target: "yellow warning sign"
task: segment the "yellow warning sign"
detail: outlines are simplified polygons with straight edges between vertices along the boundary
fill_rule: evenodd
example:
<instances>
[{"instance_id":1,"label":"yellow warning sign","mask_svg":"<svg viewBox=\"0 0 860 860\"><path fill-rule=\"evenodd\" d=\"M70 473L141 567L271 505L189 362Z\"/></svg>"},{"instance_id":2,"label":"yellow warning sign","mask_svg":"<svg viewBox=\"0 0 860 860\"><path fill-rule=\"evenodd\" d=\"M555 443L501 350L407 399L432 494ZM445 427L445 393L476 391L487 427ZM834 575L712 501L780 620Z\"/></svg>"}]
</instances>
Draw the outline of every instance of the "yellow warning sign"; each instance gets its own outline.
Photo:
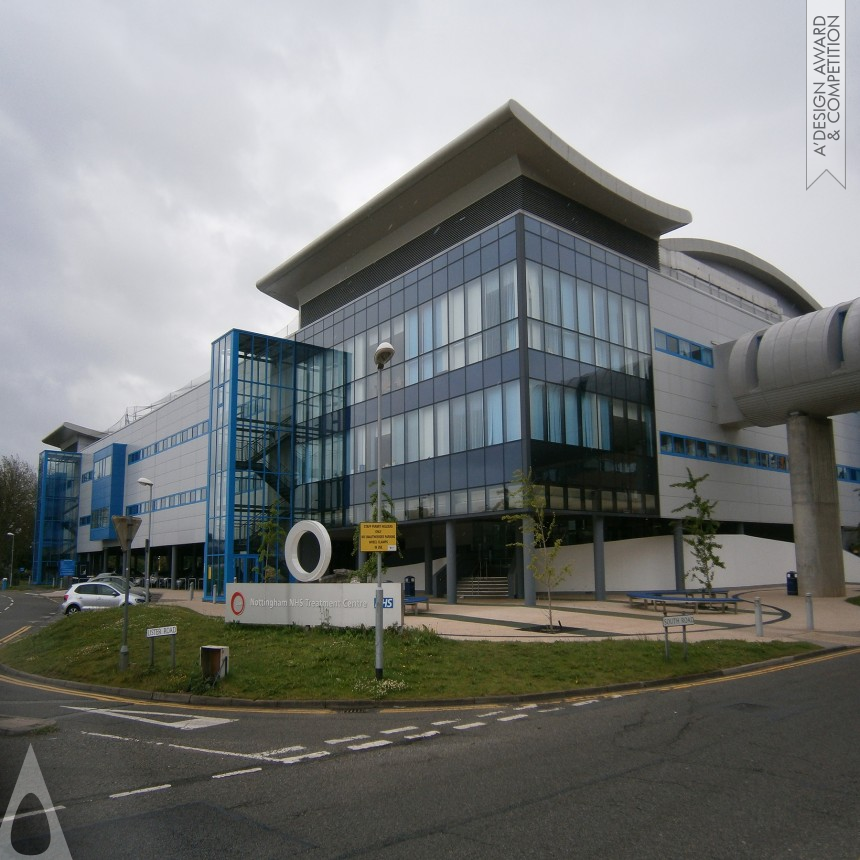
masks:
<instances>
[{"instance_id":1,"label":"yellow warning sign","mask_svg":"<svg viewBox=\"0 0 860 860\"><path fill-rule=\"evenodd\" d=\"M397 550L397 539L396 534L397 522L361 522L360 527L360 552L392 552Z\"/></svg>"}]
</instances>

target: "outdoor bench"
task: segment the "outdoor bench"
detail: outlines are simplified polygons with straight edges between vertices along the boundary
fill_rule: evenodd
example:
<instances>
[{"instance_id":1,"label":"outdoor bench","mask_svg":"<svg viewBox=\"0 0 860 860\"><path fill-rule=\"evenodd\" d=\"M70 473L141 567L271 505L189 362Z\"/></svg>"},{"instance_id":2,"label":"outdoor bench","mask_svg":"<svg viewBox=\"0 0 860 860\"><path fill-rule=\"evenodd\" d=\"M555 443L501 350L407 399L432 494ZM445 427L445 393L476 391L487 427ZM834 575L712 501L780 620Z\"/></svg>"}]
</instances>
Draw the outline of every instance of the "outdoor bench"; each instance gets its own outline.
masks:
<instances>
[{"instance_id":1,"label":"outdoor bench","mask_svg":"<svg viewBox=\"0 0 860 860\"><path fill-rule=\"evenodd\" d=\"M653 604L654 609L662 608L664 612L669 604L681 604L692 607L694 612L701 606L707 606L718 607L724 611L730 606L737 612L737 605L741 598L728 596L728 589L715 589L708 593L698 590L680 590L676 589L661 591L632 591L627 593L631 606L637 601L641 601L646 608Z\"/></svg>"},{"instance_id":2,"label":"outdoor bench","mask_svg":"<svg viewBox=\"0 0 860 860\"><path fill-rule=\"evenodd\" d=\"M424 596L408 595L404 597L404 604L406 607L413 606L413 614L418 614L419 605L424 604L425 609L429 612L429 596Z\"/></svg>"}]
</instances>

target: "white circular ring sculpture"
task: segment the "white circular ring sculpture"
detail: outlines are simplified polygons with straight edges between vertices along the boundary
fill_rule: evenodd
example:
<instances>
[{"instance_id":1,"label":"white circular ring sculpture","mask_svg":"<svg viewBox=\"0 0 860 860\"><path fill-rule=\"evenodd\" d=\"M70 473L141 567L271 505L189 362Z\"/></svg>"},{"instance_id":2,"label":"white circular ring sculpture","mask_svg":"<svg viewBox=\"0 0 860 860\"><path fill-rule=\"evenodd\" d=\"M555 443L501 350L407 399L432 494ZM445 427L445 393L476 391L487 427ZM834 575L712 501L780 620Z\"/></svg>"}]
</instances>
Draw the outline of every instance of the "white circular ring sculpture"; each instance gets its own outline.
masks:
<instances>
[{"instance_id":1,"label":"white circular ring sculpture","mask_svg":"<svg viewBox=\"0 0 860 860\"><path fill-rule=\"evenodd\" d=\"M299 582L313 582L319 580L324 574L328 567L331 560L332 550L330 535L322 523L312 520L298 521L290 530L285 541L285 553L286 563L289 571ZM305 534L311 534L316 538L319 545L320 556L317 565L310 571L306 570L301 564L298 558L298 550L301 539Z\"/></svg>"}]
</instances>

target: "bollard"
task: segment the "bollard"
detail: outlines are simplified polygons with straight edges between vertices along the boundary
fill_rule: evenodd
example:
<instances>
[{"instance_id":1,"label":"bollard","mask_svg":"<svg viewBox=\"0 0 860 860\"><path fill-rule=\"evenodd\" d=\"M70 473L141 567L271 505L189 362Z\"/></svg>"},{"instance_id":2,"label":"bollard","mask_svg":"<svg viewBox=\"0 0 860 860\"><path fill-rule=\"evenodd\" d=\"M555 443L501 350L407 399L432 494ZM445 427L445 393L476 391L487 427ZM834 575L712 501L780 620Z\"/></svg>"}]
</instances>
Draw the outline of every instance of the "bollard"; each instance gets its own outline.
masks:
<instances>
[{"instance_id":1,"label":"bollard","mask_svg":"<svg viewBox=\"0 0 860 860\"><path fill-rule=\"evenodd\" d=\"M806 629L810 631L814 630L813 603L811 593L807 593L806 596Z\"/></svg>"},{"instance_id":2,"label":"bollard","mask_svg":"<svg viewBox=\"0 0 860 860\"><path fill-rule=\"evenodd\" d=\"M755 597L755 621L756 637L763 637L763 628L761 598Z\"/></svg>"},{"instance_id":3,"label":"bollard","mask_svg":"<svg viewBox=\"0 0 860 860\"><path fill-rule=\"evenodd\" d=\"M194 597L194 584L193 579L190 583L188 590L188 597L189 601L193 601Z\"/></svg>"}]
</instances>

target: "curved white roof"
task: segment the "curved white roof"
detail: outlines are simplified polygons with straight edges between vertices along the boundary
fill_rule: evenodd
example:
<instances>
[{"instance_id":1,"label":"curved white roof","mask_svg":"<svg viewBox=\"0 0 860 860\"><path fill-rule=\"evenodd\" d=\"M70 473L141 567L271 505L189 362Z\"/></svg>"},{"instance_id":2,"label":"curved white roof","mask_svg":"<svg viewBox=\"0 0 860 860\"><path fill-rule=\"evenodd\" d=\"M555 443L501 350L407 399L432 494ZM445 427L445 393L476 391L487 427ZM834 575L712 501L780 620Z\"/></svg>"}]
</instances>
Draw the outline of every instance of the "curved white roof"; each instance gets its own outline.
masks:
<instances>
[{"instance_id":1,"label":"curved white roof","mask_svg":"<svg viewBox=\"0 0 860 860\"><path fill-rule=\"evenodd\" d=\"M801 286L773 265L740 248L714 241L696 238L672 237L661 240L660 245L667 250L681 253L705 263L714 263L746 273L771 287L774 291L802 313L809 312L821 309L821 305L804 290Z\"/></svg>"},{"instance_id":2,"label":"curved white roof","mask_svg":"<svg viewBox=\"0 0 860 860\"><path fill-rule=\"evenodd\" d=\"M258 281L257 289L293 307L298 307L521 175L525 176L653 240L692 221L690 213L645 194L604 171L560 139L515 101L510 101L408 173L289 260Z\"/></svg>"}]
</instances>

